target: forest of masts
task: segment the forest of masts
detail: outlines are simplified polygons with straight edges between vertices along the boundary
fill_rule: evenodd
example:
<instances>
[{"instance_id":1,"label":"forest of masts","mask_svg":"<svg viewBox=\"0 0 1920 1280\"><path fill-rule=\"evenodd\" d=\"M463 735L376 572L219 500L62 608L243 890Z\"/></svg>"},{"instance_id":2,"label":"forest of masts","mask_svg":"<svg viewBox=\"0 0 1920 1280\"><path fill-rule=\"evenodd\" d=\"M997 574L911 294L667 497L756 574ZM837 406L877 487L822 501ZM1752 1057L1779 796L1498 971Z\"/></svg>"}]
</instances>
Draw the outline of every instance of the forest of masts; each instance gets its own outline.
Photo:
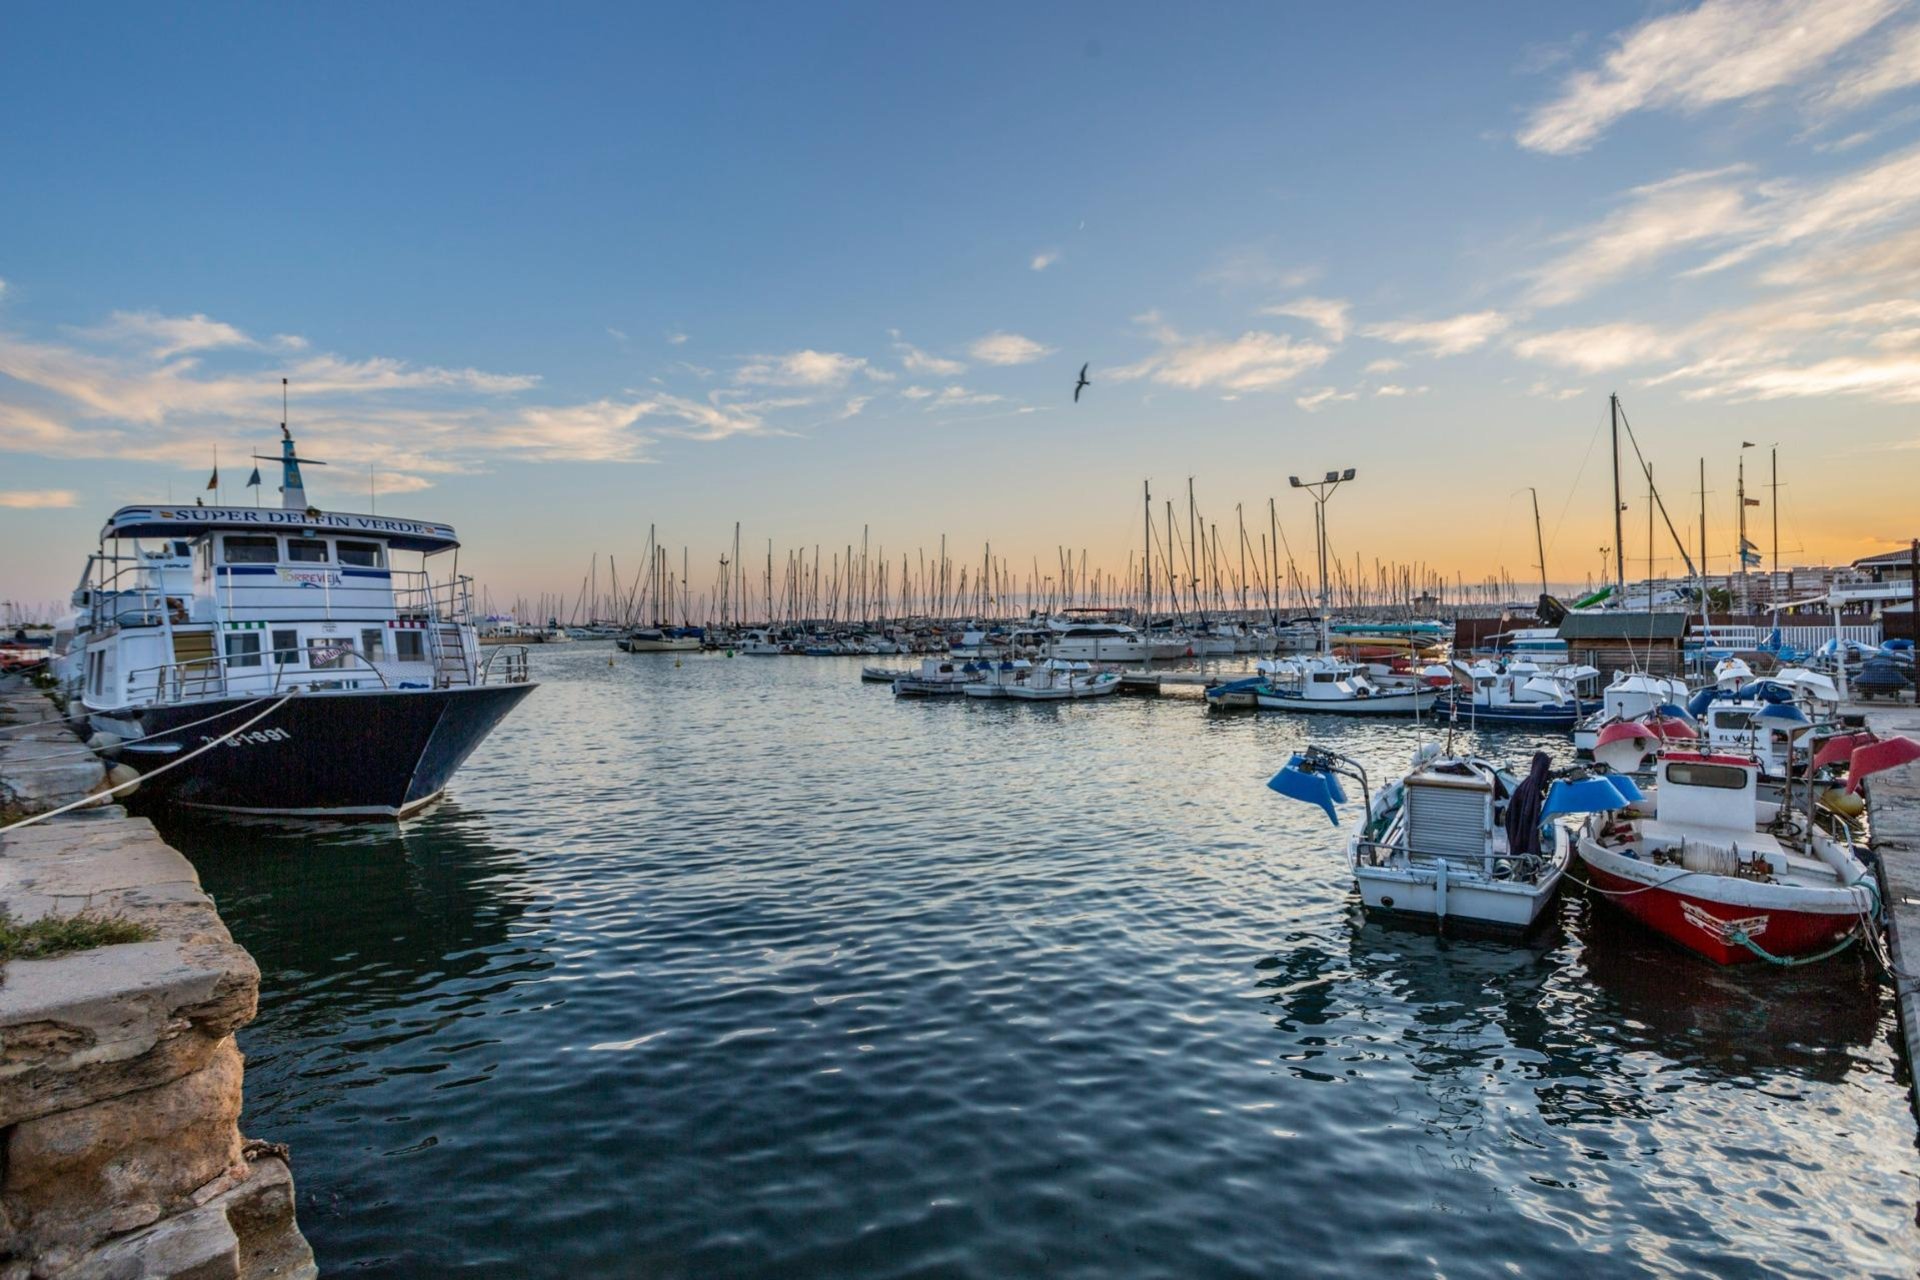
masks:
<instances>
[{"instance_id":1,"label":"forest of masts","mask_svg":"<svg viewBox=\"0 0 1920 1280\"><path fill-rule=\"evenodd\" d=\"M1123 573L1091 565L1088 550L1057 546L1051 563L1017 564L985 544L977 557L954 555L943 533L934 545L895 555L871 541L869 528L840 548L806 547L743 552L740 527L710 570L694 571L685 545L675 558L652 527L640 567L627 578L611 555L603 572L596 552L577 589L515 600L511 615L518 621L613 627L871 627L917 619L994 621L1044 616L1075 608L1128 610L1135 617L1197 622L1218 618L1279 619L1317 610L1320 584L1312 573L1313 548L1306 548L1307 569L1297 563L1269 498L1267 528L1249 530L1240 504L1226 533L1202 516L1189 486L1188 510L1180 520L1171 501L1142 520L1142 545L1130 552ZM1502 572L1471 582L1418 563L1342 561L1329 545L1327 594L1330 609L1427 615L1531 606L1535 590Z\"/></svg>"}]
</instances>

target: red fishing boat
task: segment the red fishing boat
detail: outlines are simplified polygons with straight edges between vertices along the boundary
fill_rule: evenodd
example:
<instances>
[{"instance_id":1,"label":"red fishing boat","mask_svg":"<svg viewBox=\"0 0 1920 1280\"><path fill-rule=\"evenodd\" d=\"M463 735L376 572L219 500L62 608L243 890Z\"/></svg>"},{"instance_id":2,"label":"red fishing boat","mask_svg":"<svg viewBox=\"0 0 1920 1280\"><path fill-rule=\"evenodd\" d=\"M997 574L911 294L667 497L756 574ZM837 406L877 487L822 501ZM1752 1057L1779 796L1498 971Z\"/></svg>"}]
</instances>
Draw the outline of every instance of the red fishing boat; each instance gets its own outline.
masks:
<instances>
[{"instance_id":1,"label":"red fishing boat","mask_svg":"<svg viewBox=\"0 0 1920 1280\"><path fill-rule=\"evenodd\" d=\"M1879 902L1872 876L1849 842L1832 837L1787 806L1760 799L1758 763L1743 757L1669 750L1657 757L1653 784L1638 802L1611 813L1595 813L1584 825L1575 844L1589 883L1607 901L1668 938L1717 963L1803 963L1835 953L1876 927Z\"/></svg>"}]
</instances>

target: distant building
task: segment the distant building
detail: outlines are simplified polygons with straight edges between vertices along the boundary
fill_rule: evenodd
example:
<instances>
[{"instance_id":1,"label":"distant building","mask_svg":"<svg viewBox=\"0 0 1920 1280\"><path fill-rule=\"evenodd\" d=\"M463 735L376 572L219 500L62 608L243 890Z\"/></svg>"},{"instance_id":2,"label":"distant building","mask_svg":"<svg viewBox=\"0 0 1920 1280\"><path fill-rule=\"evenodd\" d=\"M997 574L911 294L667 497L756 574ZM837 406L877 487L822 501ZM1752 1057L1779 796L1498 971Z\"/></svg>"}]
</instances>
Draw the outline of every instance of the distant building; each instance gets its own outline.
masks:
<instances>
[{"instance_id":1,"label":"distant building","mask_svg":"<svg viewBox=\"0 0 1920 1280\"><path fill-rule=\"evenodd\" d=\"M1570 613L1561 623L1558 635L1567 645L1569 662L1590 665L1603 671L1638 669L1654 674L1675 674L1684 670L1683 645L1689 621L1688 615L1676 612L1616 612Z\"/></svg>"}]
</instances>

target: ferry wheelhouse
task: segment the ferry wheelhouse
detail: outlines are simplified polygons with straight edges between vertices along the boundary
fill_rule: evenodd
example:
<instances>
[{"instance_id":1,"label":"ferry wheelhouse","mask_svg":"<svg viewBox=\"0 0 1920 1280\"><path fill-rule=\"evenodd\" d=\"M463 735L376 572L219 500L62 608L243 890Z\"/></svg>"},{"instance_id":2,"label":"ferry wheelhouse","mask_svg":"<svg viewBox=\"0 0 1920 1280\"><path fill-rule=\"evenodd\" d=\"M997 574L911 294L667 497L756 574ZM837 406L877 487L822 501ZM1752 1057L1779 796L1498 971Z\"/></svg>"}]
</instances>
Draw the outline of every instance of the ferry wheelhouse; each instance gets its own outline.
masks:
<instances>
[{"instance_id":1,"label":"ferry wheelhouse","mask_svg":"<svg viewBox=\"0 0 1920 1280\"><path fill-rule=\"evenodd\" d=\"M307 508L288 439L284 509L163 505L122 507L106 522L83 594L92 605L81 664L80 703L93 731L119 739L118 757L149 777L149 792L188 806L253 813L401 818L435 801L456 769L504 716L533 689L523 646L480 647L473 623L471 578L458 574L458 539L447 524ZM151 543L169 551L164 569L156 564ZM176 565L184 550L191 568Z\"/></svg>"}]
</instances>

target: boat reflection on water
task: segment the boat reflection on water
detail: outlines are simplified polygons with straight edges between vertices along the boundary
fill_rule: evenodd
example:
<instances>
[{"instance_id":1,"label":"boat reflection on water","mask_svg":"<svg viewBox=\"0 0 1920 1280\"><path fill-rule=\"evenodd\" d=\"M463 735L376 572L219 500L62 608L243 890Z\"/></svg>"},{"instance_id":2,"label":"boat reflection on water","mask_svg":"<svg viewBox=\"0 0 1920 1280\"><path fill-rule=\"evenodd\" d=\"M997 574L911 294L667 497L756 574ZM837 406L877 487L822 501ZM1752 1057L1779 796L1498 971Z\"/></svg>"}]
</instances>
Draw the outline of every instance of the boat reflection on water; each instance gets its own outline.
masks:
<instances>
[{"instance_id":1,"label":"boat reflection on water","mask_svg":"<svg viewBox=\"0 0 1920 1280\"><path fill-rule=\"evenodd\" d=\"M1574 904L1584 942L1574 972L1592 995L1583 1020L1607 1028L1621 1050L1659 1054L1695 1071L1701 1079L1763 1086L1772 1075L1787 1075L1798 1081L1837 1083L1861 1068L1887 1015L1886 994L1867 952L1857 947L1827 961L1792 970L1756 965L1738 971L1702 962L1624 917L1588 901Z\"/></svg>"},{"instance_id":2,"label":"boat reflection on water","mask_svg":"<svg viewBox=\"0 0 1920 1280\"><path fill-rule=\"evenodd\" d=\"M156 816L163 837L189 857L234 935L252 953L263 974L260 1017L240 1038L249 1058L246 1103L250 1122L266 1130L281 1106L305 1111L335 1101L341 1092L405 1070L437 1075L456 1070L463 1056L486 1045L491 1032L454 1025L484 1009L477 993L553 967L551 958L530 941L538 930L527 926L537 896L526 880L523 855L474 838L480 822L445 800L423 819L401 826L197 816L171 811ZM481 1079L493 1068L473 1068Z\"/></svg>"},{"instance_id":3,"label":"boat reflection on water","mask_svg":"<svg viewBox=\"0 0 1920 1280\"><path fill-rule=\"evenodd\" d=\"M1562 902L1560 918L1528 947L1489 939L1443 937L1415 925L1346 914L1344 942L1298 931L1256 963L1256 987L1284 1044L1275 1064L1299 1080L1393 1091L1395 1122L1409 1131L1409 1160L1426 1173L1475 1176L1430 1188L1437 1201L1468 1206L1517 1177L1547 1189L1577 1186L1590 1158L1640 1158L1673 1140L1677 1083L1750 1090L1840 1085L1851 1073L1876 1070L1877 1037L1888 1016L1884 993L1863 961L1848 957L1802 972L1731 972L1678 955L1626 922L1577 898Z\"/></svg>"}]
</instances>

